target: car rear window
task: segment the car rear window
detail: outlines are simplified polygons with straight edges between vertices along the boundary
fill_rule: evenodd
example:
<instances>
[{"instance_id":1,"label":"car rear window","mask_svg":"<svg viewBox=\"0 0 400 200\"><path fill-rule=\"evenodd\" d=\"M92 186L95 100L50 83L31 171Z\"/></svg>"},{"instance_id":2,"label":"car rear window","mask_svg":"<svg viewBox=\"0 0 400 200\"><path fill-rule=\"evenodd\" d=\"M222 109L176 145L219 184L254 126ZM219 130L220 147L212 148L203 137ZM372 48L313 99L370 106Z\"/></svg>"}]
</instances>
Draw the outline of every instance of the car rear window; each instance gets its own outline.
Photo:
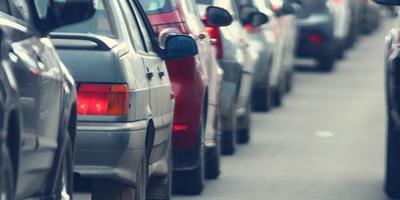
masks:
<instances>
[{"instance_id":1,"label":"car rear window","mask_svg":"<svg viewBox=\"0 0 400 200\"><path fill-rule=\"evenodd\" d=\"M176 0L139 0L143 8L146 12L148 14L158 14L170 12L176 9Z\"/></svg>"},{"instance_id":2,"label":"car rear window","mask_svg":"<svg viewBox=\"0 0 400 200\"><path fill-rule=\"evenodd\" d=\"M104 5L106 5L106 0L94 0L96 11L93 17L86 21L80 23L67 26L58 29L54 32L63 33L76 33L93 34L111 37L115 38L116 36L114 27L112 25L112 21L110 17L111 16L109 11L111 11L112 10L108 7Z\"/></svg>"}]
</instances>

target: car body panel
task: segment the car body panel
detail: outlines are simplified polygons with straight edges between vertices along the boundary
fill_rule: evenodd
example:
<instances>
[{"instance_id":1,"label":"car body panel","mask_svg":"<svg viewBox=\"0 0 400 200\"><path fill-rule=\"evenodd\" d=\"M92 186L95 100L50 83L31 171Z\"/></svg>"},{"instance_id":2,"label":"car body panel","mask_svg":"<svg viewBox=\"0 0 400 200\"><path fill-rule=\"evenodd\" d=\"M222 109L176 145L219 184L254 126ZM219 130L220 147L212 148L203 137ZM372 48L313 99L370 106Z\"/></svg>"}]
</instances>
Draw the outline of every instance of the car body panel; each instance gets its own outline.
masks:
<instances>
[{"instance_id":1,"label":"car body panel","mask_svg":"<svg viewBox=\"0 0 400 200\"><path fill-rule=\"evenodd\" d=\"M78 116L76 172L87 178L103 178L116 180L131 186L139 184L136 180L136 174L140 163L145 151L145 142L149 135L149 129L154 125L155 131L151 152L146 152L151 156L149 162L149 176L165 175L169 171L156 166L167 166L168 142L170 138L174 105L174 100L171 95L171 86L165 64L158 54L152 38L152 32L147 25L146 19L140 10L136 1L103 1L103 6L107 15L95 17L90 21L70 27L66 30L53 34L53 40L59 51L61 57L68 65L78 85L85 84L125 84L129 87L130 106L127 116L83 115ZM79 26L89 26L95 24L99 29L109 26L114 31L112 36L83 32L79 33L72 33L77 30L81 30ZM95 43L93 48L87 48L89 42Z\"/></svg>"},{"instance_id":2,"label":"car body panel","mask_svg":"<svg viewBox=\"0 0 400 200\"><path fill-rule=\"evenodd\" d=\"M14 5L15 2L10 1L12 7L26 10L24 17L17 18L15 13L6 13L0 12L0 24L1 30L4 35L4 40L0 42L2 51L9 53L2 57L2 78L8 79L2 86L4 104L2 116L2 133L7 134L7 125L13 120L20 132L12 132L19 135L8 135L5 137L18 139L12 157L16 177L15 199L21 199L35 197L49 197L54 195L54 186L57 180L56 176L59 170L65 140L68 135L64 131L69 122L76 99L76 94L74 82L70 75L61 62L52 44L48 38L39 34L30 18L33 17L32 11L27 4ZM12 114L16 117L11 119ZM72 132L70 137L74 136Z\"/></svg>"}]
</instances>

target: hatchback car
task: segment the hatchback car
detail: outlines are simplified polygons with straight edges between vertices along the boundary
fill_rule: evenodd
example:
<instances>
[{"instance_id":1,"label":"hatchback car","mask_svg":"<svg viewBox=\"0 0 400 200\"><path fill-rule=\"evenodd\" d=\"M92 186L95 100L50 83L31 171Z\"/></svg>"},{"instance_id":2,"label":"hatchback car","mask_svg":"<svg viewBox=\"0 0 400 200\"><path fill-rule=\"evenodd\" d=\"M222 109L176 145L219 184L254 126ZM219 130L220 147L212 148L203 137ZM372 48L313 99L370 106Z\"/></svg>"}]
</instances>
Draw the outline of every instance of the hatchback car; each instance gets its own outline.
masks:
<instances>
[{"instance_id":1,"label":"hatchback car","mask_svg":"<svg viewBox=\"0 0 400 200\"><path fill-rule=\"evenodd\" d=\"M336 47L334 43L335 42L334 29L334 17L331 11L328 6L327 0L301 0L302 7L301 11L297 15L297 22L299 29L299 44L297 50L297 56L301 58L308 58L316 60L318 65L318 68L323 71L332 71L335 65L336 55L335 51Z\"/></svg>"},{"instance_id":2,"label":"hatchback car","mask_svg":"<svg viewBox=\"0 0 400 200\"><path fill-rule=\"evenodd\" d=\"M66 68L61 62L47 34L55 28L87 19L92 16L94 11L92 2L84 0L62 2L51 0L44 2L34 0L30 1L0 0L0 7L0 93L0 126L1 130L0 143L1 152L0 159L0 197L7 200L20 199L41 198L72 199L72 187L76 116L76 93L74 81ZM73 17L66 17L73 13Z\"/></svg>"},{"instance_id":3,"label":"hatchback car","mask_svg":"<svg viewBox=\"0 0 400 200\"><path fill-rule=\"evenodd\" d=\"M144 12L137 1L115 0L117 1L96 0L96 15L90 20L82 23L56 30L52 35L53 41L63 61L68 64L70 70L77 83L78 93L78 116L75 172L85 179L92 179L92 199L141 199L151 198L160 199L170 199L171 191L172 160L171 149L171 136L174 108L174 96L171 90L171 84L164 60L181 58L197 54L197 46L191 37L180 35L169 35L160 45L156 38Z\"/></svg>"},{"instance_id":4,"label":"hatchback car","mask_svg":"<svg viewBox=\"0 0 400 200\"><path fill-rule=\"evenodd\" d=\"M173 91L176 96L176 102L173 131L174 167L174 191L181 193L197 194L202 191L204 183L204 168L206 168L206 175L210 178L216 178L219 174L219 123L220 123L218 111L219 103L220 75L218 74L219 66L216 60L214 48L199 15L196 4L191 0L169 0L165 1L153 0L142 0L141 2L145 9L156 33L159 35L159 40L163 41L165 36L179 33L189 35L194 38L199 49L199 54L189 58L170 61L166 64L171 78ZM216 21L215 26L229 25L231 18L226 19L222 18L215 19L215 15L209 15L209 21L212 22ZM224 12L222 9L214 8L212 12ZM222 16L217 14L218 17Z\"/></svg>"},{"instance_id":5,"label":"hatchback car","mask_svg":"<svg viewBox=\"0 0 400 200\"><path fill-rule=\"evenodd\" d=\"M386 95L387 127L387 131L386 166L385 189L387 195L391 198L397 199L400 198L400 125L400 54L400 27L397 22L386 38L385 66L386 86ZM375 2L386 5L400 5L400 1L386 0L375 0Z\"/></svg>"}]
</instances>

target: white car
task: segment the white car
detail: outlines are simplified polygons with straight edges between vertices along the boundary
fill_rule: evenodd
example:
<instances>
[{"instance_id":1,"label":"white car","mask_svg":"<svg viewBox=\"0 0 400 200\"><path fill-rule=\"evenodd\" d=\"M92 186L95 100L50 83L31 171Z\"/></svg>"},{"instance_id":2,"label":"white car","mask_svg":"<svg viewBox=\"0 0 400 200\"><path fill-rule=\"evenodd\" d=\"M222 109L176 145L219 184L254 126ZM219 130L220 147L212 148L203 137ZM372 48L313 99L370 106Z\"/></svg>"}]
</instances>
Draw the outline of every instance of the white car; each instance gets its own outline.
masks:
<instances>
[{"instance_id":1,"label":"white car","mask_svg":"<svg viewBox=\"0 0 400 200\"><path fill-rule=\"evenodd\" d=\"M244 143L248 142L249 137L251 106L251 94L253 82L253 74L255 66L259 59L259 55L256 49L249 45L250 36L243 27L240 20L237 6L234 0L196 0L201 14L204 15L205 11L208 6L217 6L225 9L233 16L233 21L230 26L217 28L212 26L207 26L207 30L209 34L213 39L213 43L217 50L217 57L220 65L224 72L221 91L222 95L221 107L222 123L222 153L227 154L233 154L235 151L236 141Z\"/></svg>"}]
</instances>

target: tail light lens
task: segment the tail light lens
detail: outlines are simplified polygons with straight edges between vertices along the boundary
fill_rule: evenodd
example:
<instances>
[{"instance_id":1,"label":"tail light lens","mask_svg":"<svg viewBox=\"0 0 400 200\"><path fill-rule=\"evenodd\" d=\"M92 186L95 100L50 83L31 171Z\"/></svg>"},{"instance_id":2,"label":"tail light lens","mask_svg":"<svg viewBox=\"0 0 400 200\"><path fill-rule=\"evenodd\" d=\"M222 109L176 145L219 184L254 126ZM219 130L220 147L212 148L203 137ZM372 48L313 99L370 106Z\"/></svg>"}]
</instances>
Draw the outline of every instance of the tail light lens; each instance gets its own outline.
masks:
<instances>
[{"instance_id":1,"label":"tail light lens","mask_svg":"<svg viewBox=\"0 0 400 200\"><path fill-rule=\"evenodd\" d=\"M249 24L245 24L243 27L244 29L251 33L261 32L260 31L262 30L258 27L256 27L254 26Z\"/></svg>"},{"instance_id":2,"label":"tail light lens","mask_svg":"<svg viewBox=\"0 0 400 200\"><path fill-rule=\"evenodd\" d=\"M183 132L188 130L189 128L189 126L188 125L178 124L174 124L173 127L173 131L176 132Z\"/></svg>"},{"instance_id":3,"label":"tail light lens","mask_svg":"<svg viewBox=\"0 0 400 200\"><path fill-rule=\"evenodd\" d=\"M78 89L78 115L112 115L116 116L127 115L129 111L129 89L127 85L116 85L94 84L81 84Z\"/></svg>"},{"instance_id":4,"label":"tail light lens","mask_svg":"<svg viewBox=\"0 0 400 200\"><path fill-rule=\"evenodd\" d=\"M223 57L223 47L221 33L219 28L214 26L210 26L206 25L206 30L213 41L213 43L217 51L216 55L217 59L222 59Z\"/></svg>"},{"instance_id":5,"label":"tail light lens","mask_svg":"<svg viewBox=\"0 0 400 200\"><path fill-rule=\"evenodd\" d=\"M315 45L321 44L322 40L322 39L321 35L320 35L316 33L313 33L309 35L308 38L308 39L310 42L311 43Z\"/></svg>"}]
</instances>

